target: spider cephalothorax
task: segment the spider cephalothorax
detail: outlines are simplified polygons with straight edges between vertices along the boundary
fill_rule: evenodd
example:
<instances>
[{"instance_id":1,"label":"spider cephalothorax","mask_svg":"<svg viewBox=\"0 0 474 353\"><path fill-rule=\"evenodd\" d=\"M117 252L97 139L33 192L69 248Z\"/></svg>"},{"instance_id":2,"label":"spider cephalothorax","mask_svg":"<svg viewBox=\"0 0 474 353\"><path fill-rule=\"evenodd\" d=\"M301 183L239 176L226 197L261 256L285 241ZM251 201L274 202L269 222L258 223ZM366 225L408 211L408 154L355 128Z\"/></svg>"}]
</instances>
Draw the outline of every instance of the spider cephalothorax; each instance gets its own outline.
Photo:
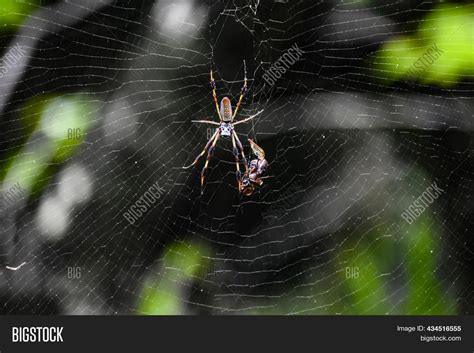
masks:
<instances>
[{"instance_id":1,"label":"spider cephalothorax","mask_svg":"<svg viewBox=\"0 0 474 353\"><path fill-rule=\"evenodd\" d=\"M231 138L233 146L233 152L235 159L237 174L238 189L242 190L241 186L242 180L240 169L240 162L238 150L239 148L245 168L245 173L248 174L248 167L244 152L243 147L234 128L237 125L249 121L264 111L262 110L251 116L236 122L234 120L237 114L244 95L247 89L247 79L246 75L245 62L244 63L244 83L234 112L229 97L223 97L219 106L216 94L216 84L214 79L212 69L210 73L210 78L214 102L219 119L219 122L207 120L193 120L192 122L211 124L217 126L216 130L207 143L202 151L190 166L183 168L189 168L197 164L200 158L208 151L207 159L201 173L201 193L203 189L205 175L212 153L217 142L220 137Z\"/></svg>"},{"instance_id":2,"label":"spider cephalothorax","mask_svg":"<svg viewBox=\"0 0 474 353\"><path fill-rule=\"evenodd\" d=\"M233 125L230 123L222 122L220 125L219 129L220 131L220 136L226 138L228 138L232 136L233 132Z\"/></svg>"}]
</instances>

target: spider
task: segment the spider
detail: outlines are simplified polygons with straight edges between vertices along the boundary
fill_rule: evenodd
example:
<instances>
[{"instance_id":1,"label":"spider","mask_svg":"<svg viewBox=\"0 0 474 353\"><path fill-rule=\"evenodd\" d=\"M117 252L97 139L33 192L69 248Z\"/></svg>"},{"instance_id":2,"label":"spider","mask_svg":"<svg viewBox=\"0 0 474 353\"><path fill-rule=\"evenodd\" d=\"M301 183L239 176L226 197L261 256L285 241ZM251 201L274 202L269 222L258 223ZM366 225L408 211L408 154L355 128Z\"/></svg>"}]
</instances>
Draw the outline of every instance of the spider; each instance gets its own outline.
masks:
<instances>
[{"instance_id":1,"label":"spider","mask_svg":"<svg viewBox=\"0 0 474 353\"><path fill-rule=\"evenodd\" d=\"M193 167L206 152L208 150L207 158L201 173L201 194L203 193L203 189L206 171L214 149L219 138L222 137L226 139L231 138L233 146L233 152L235 159L238 188L238 191L242 190L241 185L241 181L240 163L238 150L239 148L245 168L245 172L248 176L248 167L242 144L239 139L237 134L234 129L234 126L251 120L263 112L262 110L247 118L234 122L236 116L240 107L243 98L247 90L247 76L245 62L244 60L244 84L241 90L240 96L233 113L231 100L226 96L223 97L219 105L216 94L216 84L213 75L212 68L210 72L210 82L214 101L217 113L220 121L219 122L208 120L192 120L193 123L200 123L216 125L217 127L214 133L208 141L200 154L196 158L192 164L182 169Z\"/></svg>"}]
</instances>

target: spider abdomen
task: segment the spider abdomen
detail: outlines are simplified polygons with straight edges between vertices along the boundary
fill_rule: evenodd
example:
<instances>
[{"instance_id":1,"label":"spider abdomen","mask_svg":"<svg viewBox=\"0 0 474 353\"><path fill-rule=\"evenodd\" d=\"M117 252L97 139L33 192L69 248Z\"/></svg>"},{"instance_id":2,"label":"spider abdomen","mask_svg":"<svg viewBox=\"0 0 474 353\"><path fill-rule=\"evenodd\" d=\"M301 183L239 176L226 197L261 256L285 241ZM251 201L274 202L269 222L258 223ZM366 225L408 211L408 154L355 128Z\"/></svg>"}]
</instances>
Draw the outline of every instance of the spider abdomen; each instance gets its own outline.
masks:
<instances>
[{"instance_id":1,"label":"spider abdomen","mask_svg":"<svg viewBox=\"0 0 474 353\"><path fill-rule=\"evenodd\" d=\"M233 119L233 115L231 102L229 98L228 97L224 97L221 101L220 108L220 116L223 122L231 122Z\"/></svg>"}]
</instances>

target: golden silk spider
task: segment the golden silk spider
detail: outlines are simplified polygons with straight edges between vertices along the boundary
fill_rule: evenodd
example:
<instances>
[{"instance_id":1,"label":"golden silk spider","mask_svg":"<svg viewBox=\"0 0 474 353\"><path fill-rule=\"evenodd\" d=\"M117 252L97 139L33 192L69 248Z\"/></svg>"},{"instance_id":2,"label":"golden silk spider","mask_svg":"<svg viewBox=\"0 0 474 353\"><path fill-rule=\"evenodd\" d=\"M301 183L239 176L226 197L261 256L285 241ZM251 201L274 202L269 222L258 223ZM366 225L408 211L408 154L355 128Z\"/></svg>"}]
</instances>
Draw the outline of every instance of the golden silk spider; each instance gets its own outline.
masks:
<instances>
[{"instance_id":1,"label":"golden silk spider","mask_svg":"<svg viewBox=\"0 0 474 353\"><path fill-rule=\"evenodd\" d=\"M203 155L208 151L207 158L201 173L201 194L203 193L203 189L205 177L205 173L207 169L215 147L220 137L227 139L231 137L235 160L238 190L247 196L251 195L256 187L262 184L261 176L265 170L267 163L264 157L263 149L251 141L251 147L254 152L258 151L257 160L253 160L250 166L247 162L242 144L234 128L237 125L251 120L263 112L262 110L247 118L238 121L234 121L240 107L243 98L247 90L247 75L245 61L244 62L244 84L240 93L239 99L236 105L235 111L233 111L230 99L226 96L223 97L219 105L216 94L216 84L211 68L210 75L210 82L214 101L217 113L219 118L219 122L208 120L192 120L193 123L203 123L217 126L216 130L207 142L204 148L191 165L182 168L186 169L195 166ZM240 169L239 149L241 154L245 170L243 178ZM258 169L253 169L256 165Z\"/></svg>"}]
</instances>

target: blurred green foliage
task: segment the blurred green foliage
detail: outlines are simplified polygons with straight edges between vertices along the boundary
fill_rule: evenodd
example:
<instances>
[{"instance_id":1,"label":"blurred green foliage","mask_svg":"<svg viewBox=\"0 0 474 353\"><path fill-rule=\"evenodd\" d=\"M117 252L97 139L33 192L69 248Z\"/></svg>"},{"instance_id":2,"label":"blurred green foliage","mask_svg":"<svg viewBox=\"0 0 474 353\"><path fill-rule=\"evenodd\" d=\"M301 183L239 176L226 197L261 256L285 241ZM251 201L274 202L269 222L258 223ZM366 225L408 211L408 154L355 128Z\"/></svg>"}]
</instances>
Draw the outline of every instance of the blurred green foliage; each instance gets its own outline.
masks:
<instances>
[{"instance_id":1,"label":"blurred green foliage","mask_svg":"<svg viewBox=\"0 0 474 353\"><path fill-rule=\"evenodd\" d=\"M359 276L352 278L341 278L345 283L346 292L345 296L350 299L349 311L344 313L355 314L390 314L433 315L454 314L453 310L454 304L448 293L444 292L440 275L438 269L437 258L440 254L441 249L438 241L437 224L428 210L410 225L403 221L399 222L399 231L394 234L370 234L354 245L347 245L341 252L341 256L344 260L341 264L358 269ZM398 281L401 285L393 286L394 279L393 275L401 264Z\"/></svg>"},{"instance_id":2,"label":"blurred green foliage","mask_svg":"<svg viewBox=\"0 0 474 353\"><path fill-rule=\"evenodd\" d=\"M436 84L442 86L452 86L464 78L470 78L474 73L474 4L443 3L436 6L419 24L417 32L412 35L398 37L384 45L376 54L371 63L376 76L387 84L401 80L417 80L425 84ZM439 48L443 53L427 66L416 62L434 45ZM409 74L410 70L418 72L417 78Z\"/></svg>"},{"instance_id":3,"label":"blurred green foliage","mask_svg":"<svg viewBox=\"0 0 474 353\"><path fill-rule=\"evenodd\" d=\"M21 24L25 17L39 5L41 4L41 0L0 0L0 22L3 28L3 29L14 28Z\"/></svg>"},{"instance_id":4,"label":"blurred green foliage","mask_svg":"<svg viewBox=\"0 0 474 353\"><path fill-rule=\"evenodd\" d=\"M343 284L341 294L346 304L345 314L383 314L390 312L389 298L384 273L388 273L388 264L383 254L390 254L390 250L385 249L392 239L381 237L375 242L369 244L368 239L372 239L375 235L368 234L364 237L365 241L361 241L354 244L349 244L340 251L338 255L338 262L343 270L338 272L340 276L340 280Z\"/></svg>"},{"instance_id":5,"label":"blurred green foliage","mask_svg":"<svg viewBox=\"0 0 474 353\"><path fill-rule=\"evenodd\" d=\"M406 255L406 265L407 292L406 313L413 315L438 315L457 314L451 310L454 303L449 294L444 291L442 284L442 277L439 273L437 257L442 255L442 250L439 241L438 226L427 211L408 227L407 234L404 239L404 252Z\"/></svg>"},{"instance_id":6,"label":"blurred green foliage","mask_svg":"<svg viewBox=\"0 0 474 353\"><path fill-rule=\"evenodd\" d=\"M449 315L457 314L457 307L452 293L445 290L437 259L441 252L437 223L433 218L430 210L426 210L411 226L400 218L398 230L392 234L385 234L380 229L372 230L364 234L354 234L337 247L333 261L313 269L306 278L307 283L288 289L287 293L280 297L268 298L256 305L258 309L244 310L240 313L267 315L296 314L310 314L383 315L387 314L410 315ZM162 270L156 278L149 278L143 288L137 310L137 314L154 314L169 315L186 313L185 304L193 281L199 283L205 275L205 269L212 265L208 259L209 250L192 244L181 243L171 245L166 251Z\"/></svg>"},{"instance_id":7,"label":"blurred green foliage","mask_svg":"<svg viewBox=\"0 0 474 353\"><path fill-rule=\"evenodd\" d=\"M194 281L198 280L204 276L209 266L209 250L202 246L192 243L174 243L165 250L160 273L147 279L143 287L137 309L138 314L153 315L174 315L185 314L185 303L189 294L189 290L192 286Z\"/></svg>"},{"instance_id":8,"label":"blurred green foliage","mask_svg":"<svg viewBox=\"0 0 474 353\"><path fill-rule=\"evenodd\" d=\"M26 103L25 108L21 110L20 120L27 133L27 141L16 151L12 153L4 164L3 180L7 185L19 182L22 187L30 193L40 192L42 188L49 180L52 175L51 165L62 162L73 155L76 149L81 143L93 119L95 112L95 106L87 96L80 94L69 96L54 96L48 95L37 97ZM80 135L71 135L71 131L80 131Z\"/></svg>"},{"instance_id":9,"label":"blurred green foliage","mask_svg":"<svg viewBox=\"0 0 474 353\"><path fill-rule=\"evenodd\" d=\"M252 311L251 314L306 314L331 315L335 314L356 315L453 315L459 312L452 292L446 291L438 265L437 256L441 256L437 226L428 210L422 216L410 225L400 222L400 231L396 234L383 234L373 231L366 234L361 234L346 241L337 251L334 261L311 272L308 283L282 297L265 304L264 308Z\"/></svg>"},{"instance_id":10,"label":"blurred green foliage","mask_svg":"<svg viewBox=\"0 0 474 353\"><path fill-rule=\"evenodd\" d=\"M48 138L54 151L53 160L60 162L71 156L74 150L82 141L90 125L91 119L89 112L93 109L88 99L79 95L65 97L58 97L47 102L42 113L40 121L40 126L41 130Z\"/></svg>"}]
</instances>

